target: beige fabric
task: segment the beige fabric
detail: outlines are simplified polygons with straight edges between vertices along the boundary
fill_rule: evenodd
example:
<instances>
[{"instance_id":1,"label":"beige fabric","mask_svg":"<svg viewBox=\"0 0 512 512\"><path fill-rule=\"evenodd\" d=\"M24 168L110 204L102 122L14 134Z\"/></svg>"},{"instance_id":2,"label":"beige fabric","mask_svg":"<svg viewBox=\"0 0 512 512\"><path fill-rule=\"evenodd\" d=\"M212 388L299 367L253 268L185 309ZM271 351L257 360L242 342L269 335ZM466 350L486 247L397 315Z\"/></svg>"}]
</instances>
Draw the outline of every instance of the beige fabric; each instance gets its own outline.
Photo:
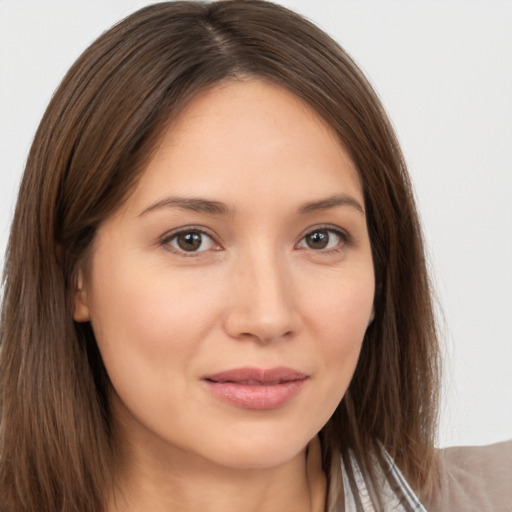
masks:
<instances>
[{"instance_id":1,"label":"beige fabric","mask_svg":"<svg viewBox=\"0 0 512 512\"><path fill-rule=\"evenodd\" d=\"M475 447L454 447L441 450L441 486L435 497L429 502L423 502L428 512L512 512L512 440L487 446Z\"/></svg>"}]
</instances>

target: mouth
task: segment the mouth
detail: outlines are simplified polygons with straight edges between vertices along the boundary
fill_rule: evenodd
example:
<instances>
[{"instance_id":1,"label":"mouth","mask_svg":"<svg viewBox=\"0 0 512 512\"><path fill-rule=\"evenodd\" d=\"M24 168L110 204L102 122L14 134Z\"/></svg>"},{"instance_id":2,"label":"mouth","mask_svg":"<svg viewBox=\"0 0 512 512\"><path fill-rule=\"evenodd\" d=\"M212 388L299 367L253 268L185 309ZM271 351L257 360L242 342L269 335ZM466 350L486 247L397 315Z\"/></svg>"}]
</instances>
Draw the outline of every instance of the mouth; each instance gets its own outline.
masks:
<instances>
[{"instance_id":1,"label":"mouth","mask_svg":"<svg viewBox=\"0 0 512 512\"><path fill-rule=\"evenodd\" d=\"M282 407L297 395L309 379L308 374L292 369L283 367L268 369L262 369L250 367L233 369L215 374L204 376L202 380L213 395L223 401L240 408L258 410L269 410Z\"/></svg>"}]
</instances>

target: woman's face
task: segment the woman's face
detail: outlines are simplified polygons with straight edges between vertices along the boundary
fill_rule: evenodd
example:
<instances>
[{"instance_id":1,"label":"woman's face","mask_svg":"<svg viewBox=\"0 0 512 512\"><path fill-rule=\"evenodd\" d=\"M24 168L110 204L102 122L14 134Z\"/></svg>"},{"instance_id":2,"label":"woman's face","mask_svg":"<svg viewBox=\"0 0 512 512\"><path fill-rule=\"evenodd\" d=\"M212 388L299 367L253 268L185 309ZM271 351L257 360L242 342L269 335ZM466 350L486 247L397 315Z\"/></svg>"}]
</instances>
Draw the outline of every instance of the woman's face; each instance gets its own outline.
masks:
<instances>
[{"instance_id":1,"label":"woman's face","mask_svg":"<svg viewBox=\"0 0 512 512\"><path fill-rule=\"evenodd\" d=\"M298 454L325 424L341 400L353 375L365 331L373 313L374 275L361 186L355 167L329 127L304 103L288 91L262 80L229 81L198 95L173 122L126 203L100 226L86 272L81 273L75 307L75 320L91 322L113 388L112 409L121 438L133 449L158 457L205 460L228 467L260 468L282 464Z\"/></svg>"}]
</instances>

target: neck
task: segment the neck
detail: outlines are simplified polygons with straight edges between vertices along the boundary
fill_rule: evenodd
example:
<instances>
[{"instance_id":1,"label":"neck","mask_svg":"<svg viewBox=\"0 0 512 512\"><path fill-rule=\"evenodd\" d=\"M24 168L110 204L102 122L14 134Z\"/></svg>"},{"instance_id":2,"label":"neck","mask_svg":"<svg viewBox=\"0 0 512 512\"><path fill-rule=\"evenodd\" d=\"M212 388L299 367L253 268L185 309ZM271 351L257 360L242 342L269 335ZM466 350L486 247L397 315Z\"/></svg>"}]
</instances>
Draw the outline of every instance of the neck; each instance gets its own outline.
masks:
<instances>
[{"instance_id":1,"label":"neck","mask_svg":"<svg viewBox=\"0 0 512 512\"><path fill-rule=\"evenodd\" d=\"M305 452L301 452L291 460L277 467L261 469L238 469L222 467L189 454L185 463L184 457L174 458L173 463L164 463L160 460L133 460L131 464L125 464L119 468L116 488L109 511L116 512L132 512L149 509L153 512L206 512L238 512L242 510L249 512L280 512L284 510L293 510L297 512L310 512L314 509L312 484L317 485L307 473Z\"/></svg>"}]
</instances>

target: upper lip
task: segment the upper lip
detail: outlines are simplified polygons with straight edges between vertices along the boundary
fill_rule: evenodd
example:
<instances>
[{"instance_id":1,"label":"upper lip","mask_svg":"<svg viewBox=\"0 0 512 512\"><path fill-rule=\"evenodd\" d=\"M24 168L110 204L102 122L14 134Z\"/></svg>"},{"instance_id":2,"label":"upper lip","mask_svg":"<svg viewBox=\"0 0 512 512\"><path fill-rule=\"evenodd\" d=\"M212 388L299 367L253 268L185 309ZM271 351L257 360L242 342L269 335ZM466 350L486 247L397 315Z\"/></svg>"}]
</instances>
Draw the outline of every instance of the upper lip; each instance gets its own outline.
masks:
<instances>
[{"instance_id":1,"label":"upper lip","mask_svg":"<svg viewBox=\"0 0 512 512\"><path fill-rule=\"evenodd\" d=\"M307 374L291 368L283 367L278 367L267 369L252 367L242 367L228 370L213 374L205 375L202 380L220 383L259 384L278 384L286 382L301 380L308 378Z\"/></svg>"}]
</instances>

